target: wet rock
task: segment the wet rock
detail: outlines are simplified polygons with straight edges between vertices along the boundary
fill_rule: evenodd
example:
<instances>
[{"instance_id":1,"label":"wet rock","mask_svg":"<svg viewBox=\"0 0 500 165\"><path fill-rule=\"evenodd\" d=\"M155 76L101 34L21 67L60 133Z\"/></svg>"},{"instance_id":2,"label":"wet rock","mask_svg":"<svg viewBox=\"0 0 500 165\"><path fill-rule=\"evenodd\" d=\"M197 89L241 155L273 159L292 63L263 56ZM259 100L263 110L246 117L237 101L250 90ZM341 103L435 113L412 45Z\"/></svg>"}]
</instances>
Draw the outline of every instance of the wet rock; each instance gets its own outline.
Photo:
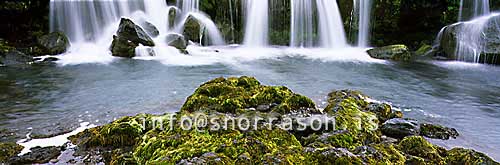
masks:
<instances>
[{"instance_id":1,"label":"wet rock","mask_svg":"<svg viewBox=\"0 0 500 165\"><path fill-rule=\"evenodd\" d=\"M0 64L6 66L17 65L21 65L30 64L34 61L33 57L27 55L17 50L13 49L12 49L3 54L2 56L0 53Z\"/></svg>"},{"instance_id":2,"label":"wet rock","mask_svg":"<svg viewBox=\"0 0 500 165\"><path fill-rule=\"evenodd\" d=\"M176 48L180 50L185 50L187 48L187 44L186 40L183 35L175 33L171 33L166 36L166 41L168 45Z\"/></svg>"},{"instance_id":3,"label":"wet rock","mask_svg":"<svg viewBox=\"0 0 500 165\"><path fill-rule=\"evenodd\" d=\"M446 26L441 34L439 51L440 55L452 60L462 60L472 62L476 62L494 64L500 64L500 42L500 38L497 37L500 32L500 28L498 28L500 24L500 16L496 16L475 20L474 22L464 23L458 23ZM481 55L478 57L474 56L474 53ZM459 56L459 50L461 50L461 54Z\"/></svg>"},{"instance_id":4,"label":"wet rock","mask_svg":"<svg viewBox=\"0 0 500 165\"><path fill-rule=\"evenodd\" d=\"M156 37L160 35L160 33L156 26L149 22L146 21L141 24L141 25L146 33L150 36L152 37Z\"/></svg>"},{"instance_id":5,"label":"wet rock","mask_svg":"<svg viewBox=\"0 0 500 165\"><path fill-rule=\"evenodd\" d=\"M472 164L493 165L500 165L500 163L496 162L492 159L486 155L470 149L456 148L447 152L447 156L446 159L448 164Z\"/></svg>"},{"instance_id":6,"label":"wet rock","mask_svg":"<svg viewBox=\"0 0 500 165\"><path fill-rule=\"evenodd\" d=\"M135 50L138 45L139 47L139 45L129 40L117 36L113 36L114 39L113 40L111 47L111 51L113 55L113 56L130 58L135 57Z\"/></svg>"},{"instance_id":7,"label":"wet rock","mask_svg":"<svg viewBox=\"0 0 500 165\"><path fill-rule=\"evenodd\" d=\"M196 19L190 16L187 20L184 25L184 29L182 33L182 34L186 39L186 40L194 42L198 44L202 44L204 42L200 42L200 37L203 32L202 26L200 24Z\"/></svg>"},{"instance_id":8,"label":"wet rock","mask_svg":"<svg viewBox=\"0 0 500 165\"><path fill-rule=\"evenodd\" d=\"M421 158L427 163L440 164L444 164L445 158L444 160L443 156L446 156L446 151L445 149L438 146L432 144L420 136L410 136L405 138L399 143L398 148L398 149L406 154L417 157Z\"/></svg>"},{"instance_id":9,"label":"wet rock","mask_svg":"<svg viewBox=\"0 0 500 165\"><path fill-rule=\"evenodd\" d=\"M420 125L420 135L423 136L430 138L436 139L449 140L450 138L454 138L454 139L459 136L459 134L457 130L453 128L450 128L438 125L424 123Z\"/></svg>"},{"instance_id":10,"label":"wet rock","mask_svg":"<svg viewBox=\"0 0 500 165\"><path fill-rule=\"evenodd\" d=\"M401 139L408 136L419 135L420 133L420 126L418 121L410 119L404 119L396 118L387 121L383 124L381 130L384 135L395 138Z\"/></svg>"},{"instance_id":11,"label":"wet rock","mask_svg":"<svg viewBox=\"0 0 500 165\"><path fill-rule=\"evenodd\" d=\"M408 48L404 45L389 45L391 46L380 47L371 49L367 51L369 55L373 58L380 59L388 60L401 61L407 61L411 60L412 57L410 52Z\"/></svg>"},{"instance_id":12,"label":"wet rock","mask_svg":"<svg viewBox=\"0 0 500 165\"><path fill-rule=\"evenodd\" d=\"M288 88L281 86L263 86L254 77L243 77L237 78L218 78L210 81L202 85L196 90L194 94L189 97L181 109L181 112L191 112L213 110L223 113L231 113L236 114L245 112L245 109L252 108L257 108L257 106L267 104L276 104L276 106L272 108L271 112L282 114L286 114L295 111L303 110L310 111L317 111L314 102L310 99L304 96L294 93Z\"/></svg>"},{"instance_id":13,"label":"wet rock","mask_svg":"<svg viewBox=\"0 0 500 165\"><path fill-rule=\"evenodd\" d=\"M310 155L308 157L309 160L305 161L312 164L319 164L317 163L324 164L363 164L361 159L357 156L352 153L348 150L344 148L327 148L325 149L313 149L309 151L306 148L306 155Z\"/></svg>"},{"instance_id":14,"label":"wet rock","mask_svg":"<svg viewBox=\"0 0 500 165\"><path fill-rule=\"evenodd\" d=\"M15 156L20 153L23 148L23 147L17 144L13 143L0 143L0 164L9 162L9 159Z\"/></svg>"},{"instance_id":15,"label":"wet rock","mask_svg":"<svg viewBox=\"0 0 500 165\"><path fill-rule=\"evenodd\" d=\"M36 147L31 149L31 152L21 156L18 156L14 157L9 161L13 164L25 164L48 163L50 160L55 159L61 154L62 148L60 147L46 147L42 148L40 147Z\"/></svg>"},{"instance_id":16,"label":"wet rock","mask_svg":"<svg viewBox=\"0 0 500 165\"><path fill-rule=\"evenodd\" d=\"M144 46L155 46L155 44L151 37L139 26L130 20L122 17L118 31L116 36L113 36L113 41L111 47L111 51L113 56L130 58L135 57L135 50L140 44Z\"/></svg>"},{"instance_id":17,"label":"wet rock","mask_svg":"<svg viewBox=\"0 0 500 165\"><path fill-rule=\"evenodd\" d=\"M61 54L67 51L67 50L70 46L70 43L68 38L64 33L60 32L55 32L42 36L38 39L38 45L43 50L41 51L47 55L56 55Z\"/></svg>"}]
</instances>

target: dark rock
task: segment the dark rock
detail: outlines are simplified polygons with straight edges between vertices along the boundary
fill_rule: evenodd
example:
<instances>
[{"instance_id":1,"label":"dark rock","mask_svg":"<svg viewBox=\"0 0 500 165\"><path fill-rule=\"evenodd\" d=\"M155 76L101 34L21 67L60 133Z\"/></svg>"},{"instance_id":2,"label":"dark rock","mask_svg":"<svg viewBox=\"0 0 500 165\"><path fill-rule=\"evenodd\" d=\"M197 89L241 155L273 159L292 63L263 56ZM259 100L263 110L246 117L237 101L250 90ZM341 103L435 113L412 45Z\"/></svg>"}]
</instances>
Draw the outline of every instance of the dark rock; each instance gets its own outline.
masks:
<instances>
[{"instance_id":1,"label":"dark rock","mask_svg":"<svg viewBox=\"0 0 500 165\"><path fill-rule=\"evenodd\" d=\"M135 57L135 48L140 45L135 43L124 38L119 37L117 36L113 36L114 39L113 40L111 47L111 51L113 56L130 58Z\"/></svg>"},{"instance_id":2,"label":"dark rock","mask_svg":"<svg viewBox=\"0 0 500 165\"><path fill-rule=\"evenodd\" d=\"M42 148L40 147L36 147L31 149L31 152L21 156L19 156L14 157L9 161L13 164L37 164L48 163L50 160L55 159L61 154L62 148L60 147L46 147Z\"/></svg>"},{"instance_id":3,"label":"dark rock","mask_svg":"<svg viewBox=\"0 0 500 165\"><path fill-rule=\"evenodd\" d=\"M444 127L444 126L429 124L425 124L425 123L420 125L420 135L423 136L430 138L436 139L449 140L450 138L454 138L454 139L459 136L459 134L457 130L453 128Z\"/></svg>"},{"instance_id":4,"label":"dark rock","mask_svg":"<svg viewBox=\"0 0 500 165\"><path fill-rule=\"evenodd\" d=\"M184 29L182 34L186 39L186 40L201 44L204 42L200 42L201 35L203 31L202 27L198 21L194 18L190 16L187 20L184 25Z\"/></svg>"},{"instance_id":5,"label":"dark rock","mask_svg":"<svg viewBox=\"0 0 500 165\"><path fill-rule=\"evenodd\" d=\"M500 16L492 16L488 18L482 18L488 20L480 20L480 19L465 23L456 23L445 27L440 35L439 42L440 46L438 49L438 54L453 60L461 60L471 62L476 62L494 64L500 64L500 40L498 36L500 32ZM475 55L473 54L480 54L480 56Z\"/></svg>"},{"instance_id":6,"label":"dark rock","mask_svg":"<svg viewBox=\"0 0 500 165\"><path fill-rule=\"evenodd\" d=\"M141 25L144 30L148 35L152 37L156 37L160 35L160 33L156 26L149 22L146 21L141 24L143 25Z\"/></svg>"},{"instance_id":7,"label":"dark rock","mask_svg":"<svg viewBox=\"0 0 500 165\"><path fill-rule=\"evenodd\" d=\"M117 32L117 36L121 38L126 39L137 44L141 44L145 46L155 46L155 44L151 37L139 26L130 20L125 18L122 18Z\"/></svg>"},{"instance_id":8,"label":"dark rock","mask_svg":"<svg viewBox=\"0 0 500 165\"><path fill-rule=\"evenodd\" d=\"M407 119L394 118L385 122L382 126L381 130L384 135L395 138L401 139L408 136L419 135L420 133L420 126L417 120Z\"/></svg>"},{"instance_id":9,"label":"dark rock","mask_svg":"<svg viewBox=\"0 0 500 165\"><path fill-rule=\"evenodd\" d=\"M57 55L66 52L70 45L69 39L68 38L64 33L60 32L54 32L49 34L42 36L38 39L38 44L42 50L47 55Z\"/></svg>"},{"instance_id":10,"label":"dark rock","mask_svg":"<svg viewBox=\"0 0 500 165\"><path fill-rule=\"evenodd\" d=\"M9 50L6 54L0 55L0 65L6 65L4 66L15 65L20 65L29 64L34 61L33 57L26 55L23 53L14 49L15 50Z\"/></svg>"},{"instance_id":11,"label":"dark rock","mask_svg":"<svg viewBox=\"0 0 500 165\"><path fill-rule=\"evenodd\" d=\"M373 58L380 59L388 60L403 61L407 61L411 60L412 57L410 52L408 48L404 45L389 45L391 46L380 47L371 49L367 51L369 55Z\"/></svg>"},{"instance_id":12,"label":"dark rock","mask_svg":"<svg viewBox=\"0 0 500 165\"><path fill-rule=\"evenodd\" d=\"M168 45L176 48L180 50L185 50L187 47L187 42L183 35L175 33L171 33L166 36L166 41Z\"/></svg>"},{"instance_id":13,"label":"dark rock","mask_svg":"<svg viewBox=\"0 0 500 165\"><path fill-rule=\"evenodd\" d=\"M117 30L117 35L113 37L113 41L111 47L111 51L113 56L130 58L135 57L135 48L141 44L144 46L155 46L155 44L151 37L140 27L130 20L122 17L120 24L118 31Z\"/></svg>"}]
</instances>

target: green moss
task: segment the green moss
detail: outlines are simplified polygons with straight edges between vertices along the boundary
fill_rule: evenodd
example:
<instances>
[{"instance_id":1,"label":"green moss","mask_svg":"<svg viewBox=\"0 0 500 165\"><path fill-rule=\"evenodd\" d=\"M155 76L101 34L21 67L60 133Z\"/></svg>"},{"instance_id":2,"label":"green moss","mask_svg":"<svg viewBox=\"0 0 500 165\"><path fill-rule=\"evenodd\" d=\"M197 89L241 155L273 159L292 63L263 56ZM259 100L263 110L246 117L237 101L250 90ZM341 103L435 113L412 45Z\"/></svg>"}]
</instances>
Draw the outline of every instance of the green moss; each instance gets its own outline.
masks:
<instances>
[{"instance_id":1,"label":"green moss","mask_svg":"<svg viewBox=\"0 0 500 165\"><path fill-rule=\"evenodd\" d=\"M470 149L456 148L449 151L448 150L448 155L446 158L448 164L466 164L485 165L500 165L500 163L496 162L483 153L480 153Z\"/></svg>"},{"instance_id":2,"label":"green moss","mask_svg":"<svg viewBox=\"0 0 500 165\"><path fill-rule=\"evenodd\" d=\"M459 134L456 130L452 128L448 128L440 125L428 124L421 124L420 127L420 135L430 138L440 139L447 140L451 138L455 138L460 135Z\"/></svg>"},{"instance_id":3,"label":"green moss","mask_svg":"<svg viewBox=\"0 0 500 165\"><path fill-rule=\"evenodd\" d=\"M304 146L315 148L344 148L351 149L351 150L357 147L362 145L363 144L359 141L353 136L349 132L345 131L346 132L330 133L326 133L321 135L313 134L307 137L306 137L302 140L302 144L304 144Z\"/></svg>"},{"instance_id":4,"label":"green moss","mask_svg":"<svg viewBox=\"0 0 500 165\"><path fill-rule=\"evenodd\" d=\"M0 163L5 163L11 158L15 156L20 153L23 148L23 147L17 144L13 143L0 143Z\"/></svg>"},{"instance_id":5,"label":"green moss","mask_svg":"<svg viewBox=\"0 0 500 165\"><path fill-rule=\"evenodd\" d=\"M445 159L440 155L444 155L445 151L444 149L439 147L432 144L422 137L420 136L411 136L403 139L399 144L398 149L409 155L414 156L420 157L426 160L426 162L432 162L436 164L444 164Z\"/></svg>"},{"instance_id":6,"label":"green moss","mask_svg":"<svg viewBox=\"0 0 500 165\"><path fill-rule=\"evenodd\" d=\"M368 107L368 102L364 99L368 98L362 94L358 91L336 91L329 94L329 105L325 108L325 112L331 115L334 115L336 120L336 129L340 130L344 130L348 131L350 135L354 138L355 144L366 144L380 141L380 137L381 133L378 129L379 122L377 117L373 112L363 111ZM356 145L351 147L357 147Z\"/></svg>"},{"instance_id":7,"label":"green moss","mask_svg":"<svg viewBox=\"0 0 500 165\"><path fill-rule=\"evenodd\" d=\"M377 151L376 154L370 156L366 162L369 164L404 164L406 160L406 159L403 153L397 149L396 148L393 144L374 144L370 146L372 147Z\"/></svg>"},{"instance_id":8,"label":"green moss","mask_svg":"<svg viewBox=\"0 0 500 165\"><path fill-rule=\"evenodd\" d=\"M160 125L154 122L162 123L164 125L168 125L170 115L158 116L146 115L143 114L132 117L124 117L106 125L94 128L89 129L75 136L70 137L71 141L75 144L87 147L117 147L132 146L138 143L138 142L144 133L153 128L153 126L160 127Z\"/></svg>"},{"instance_id":9,"label":"green moss","mask_svg":"<svg viewBox=\"0 0 500 165\"><path fill-rule=\"evenodd\" d=\"M150 131L147 135L143 137L143 140L134 152L134 156L139 163L147 164L166 163L177 163L182 160L201 156L206 153L210 152L222 155L233 161L240 160L241 156L245 154L256 163L263 163L269 161L269 157L291 164L293 162L299 162L303 159L301 155L301 145L293 135L285 131L278 129L269 130L265 129L261 129L247 132L241 132L236 130L220 131L211 131L207 130L199 131L195 130L191 131L176 129L176 130L157 132L159 131Z\"/></svg>"},{"instance_id":10,"label":"green moss","mask_svg":"<svg viewBox=\"0 0 500 165\"><path fill-rule=\"evenodd\" d=\"M362 160L358 157L347 150L342 148L323 148L321 149L317 149L313 151L306 152L306 159L304 162L307 164L326 164L345 165L360 165L364 164Z\"/></svg>"},{"instance_id":11,"label":"green moss","mask_svg":"<svg viewBox=\"0 0 500 165\"><path fill-rule=\"evenodd\" d=\"M189 97L181 110L183 112L192 112L208 110L215 110L222 113L240 113L250 108L255 108L260 105L274 105L271 110L272 112L287 113L293 110L306 109L315 109L315 105L313 101L306 97L294 93L286 87L278 86L262 86L255 78L249 77L241 77L239 78L218 78L210 81L202 85L196 90L194 94Z\"/></svg>"}]
</instances>

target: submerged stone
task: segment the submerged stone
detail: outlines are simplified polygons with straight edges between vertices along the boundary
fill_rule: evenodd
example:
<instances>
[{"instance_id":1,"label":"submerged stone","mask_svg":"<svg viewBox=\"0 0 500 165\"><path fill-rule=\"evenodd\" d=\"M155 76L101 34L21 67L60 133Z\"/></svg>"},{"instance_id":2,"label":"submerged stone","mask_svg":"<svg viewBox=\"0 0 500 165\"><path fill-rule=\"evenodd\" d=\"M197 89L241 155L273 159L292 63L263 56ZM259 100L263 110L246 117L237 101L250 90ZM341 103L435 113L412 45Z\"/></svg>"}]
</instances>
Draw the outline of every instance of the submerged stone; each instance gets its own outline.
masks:
<instances>
[{"instance_id":1,"label":"submerged stone","mask_svg":"<svg viewBox=\"0 0 500 165\"><path fill-rule=\"evenodd\" d=\"M390 45L390 46L380 47L371 49L367 51L369 55L373 58L380 59L388 60L401 61L408 61L412 59L411 53L406 45Z\"/></svg>"}]
</instances>

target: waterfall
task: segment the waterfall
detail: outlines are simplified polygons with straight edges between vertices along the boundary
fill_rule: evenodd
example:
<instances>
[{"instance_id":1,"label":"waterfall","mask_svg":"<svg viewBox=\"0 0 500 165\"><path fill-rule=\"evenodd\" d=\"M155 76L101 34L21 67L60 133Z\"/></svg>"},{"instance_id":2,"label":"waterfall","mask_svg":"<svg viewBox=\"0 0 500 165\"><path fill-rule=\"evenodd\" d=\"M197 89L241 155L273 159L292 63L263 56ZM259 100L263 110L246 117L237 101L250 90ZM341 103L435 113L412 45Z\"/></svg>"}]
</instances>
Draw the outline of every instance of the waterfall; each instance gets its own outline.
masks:
<instances>
[{"instance_id":1,"label":"waterfall","mask_svg":"<svg viewBox=\"0 0 500 165\"><path fill-rule=\"evenodd\" d=\"M243 0L246 11L245 17L246 17L245 31L244 44L245 46L254 47L264 47L268 45L268 30L269 32L268 21L269 17L268 10L268 0Z\"/></svg>"},{"instance_id":2,"label":"waterfall","mask_svg":"<svg viewBox=\"0 0 500 165\"><path fill-rule=\"evenodd\" d=\"M295 47L312 47L314 42L313 41L314 37L313 30L313 1L309 0L291 0L292 4L291 11L291 35L290 46Z\"/></svg>"},{"instance_id":3,"label":"waterfall","mask_svg":"<svg viewBox=\"0 0 500 165\"><path fill-rule=\"evenodd\" d=\"M182 11L182 12L186 13L196 11L200 10L199 9L199 0L179 0L178 2L177 0L177 5Z\"/></svg>"},{"instance_id":4,"label":"waterfall","mask_svg":"<svg viewBox=\"0 0 500 165\"><path fill-rule=\"evenodd\" d=\"M370 35L371 7L372 7L371 0L355 0L356 11L357 10L359 14L358 21L358 36L357 45L360 47L368 47L369 45Z\"/></svg>"},{"instance_id":5,"label":"waterfall","mask_svg":"<svg viewBox=\"0 0 500 165\"><path fill-rule=\"evenodd\" d=\"M89 0L79 1L57 0L50 0L50 27L51 31L61 31L67 34L71 42L81 42L94 41L100 38L105 32L105 27L117 22L123 16L127 16L131 14L131 12L142 9L142 5L137 1L133 0L105 1L97 1Z\"/></svg>"},{"instance_id":6,"label":"waterfall","mask_svg":"<svg viewBox=\"0 0 500 165\"><path fill-rule=\"evenodd\" d=\"M460 7L458 21L465 21L473 19L477 17L478 17L490 14L490 11L489 0L461 0L460 3Z\"/></svg>"},{"instance_id":7,"label":"waterfall","mask_svg":"<svg viewBox=\"0 0 500 165\"><path fill-rule=\"evenodd\" d=\"M331 48L346 47L347 43L344 29L341 17L337 3L335 0L316 0L317 5L318 9L319 25L319 32L318 36L320 37L320 43L321 47L326 48Z\"/></svg>"}]
</instances>

